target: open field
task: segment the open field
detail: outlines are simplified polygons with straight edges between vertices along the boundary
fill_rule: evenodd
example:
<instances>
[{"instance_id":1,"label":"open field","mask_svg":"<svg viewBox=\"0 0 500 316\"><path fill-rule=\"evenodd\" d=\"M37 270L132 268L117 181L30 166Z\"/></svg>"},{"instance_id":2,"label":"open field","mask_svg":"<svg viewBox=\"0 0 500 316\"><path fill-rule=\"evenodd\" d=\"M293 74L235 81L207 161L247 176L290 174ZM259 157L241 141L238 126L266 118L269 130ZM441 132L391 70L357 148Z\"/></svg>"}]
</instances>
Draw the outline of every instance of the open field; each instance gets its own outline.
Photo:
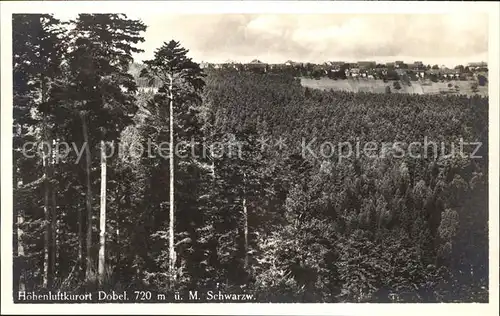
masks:
<instances>
[{"instance_id":1,"label":"open field","mask_svg":"<svg viewBox=\"0 0 500 316\"><path fill-rule=\"evenodd\" d=\"M391 81L384 83L383 80L353 79L341 80L335 80L327 78L315 79L301 78L301 84L306 87L325 90L333 89L339 91L364 92L385 93L387 85L391 87L391 93L398 93L425 94L438 94L442 93L461 94L472 95L476 94L484 96L488 96L488 85L484 86L478 86L478 93L473 93L471 89L471 85L474 81L458 81L432 82L412 81L410 87L402 83L400 91L393 88L393 81ZM455 86L459 86L459 90L457 93ZM451 90L447 85L451 83L452 87Z\"/></svg>"}]
</instances>

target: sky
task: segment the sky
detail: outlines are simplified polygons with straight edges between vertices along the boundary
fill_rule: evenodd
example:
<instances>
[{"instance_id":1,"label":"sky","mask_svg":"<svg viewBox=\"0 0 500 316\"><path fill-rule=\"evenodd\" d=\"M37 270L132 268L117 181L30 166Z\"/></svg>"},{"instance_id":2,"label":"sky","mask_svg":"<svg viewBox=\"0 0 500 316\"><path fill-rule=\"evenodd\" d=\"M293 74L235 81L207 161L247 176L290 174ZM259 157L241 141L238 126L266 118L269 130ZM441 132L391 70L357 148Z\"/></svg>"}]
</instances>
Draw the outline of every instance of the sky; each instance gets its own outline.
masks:
<instances>
[{"instance_id":1,"label":"sky","mask_svg":"<svg viewBox=\"0 0 500 316\"><path fill-rule=\"evenodd\" d=\"M189 50L189 56L198 62L225 62L229 60L237 62L249 62L255 58L268 63L282 63L288 60L319 63L327 61L350 61L371 60L379 62L402 60L407 62L422 61L427 64L434 64L451 66L476 61L488 61L488 17L480 14L327 14L238 14L170 15L162 13L143 16L127 16L140 19L149 27L145 33L145 42L139 46L146 51L135 57L138 62L152 57L154 50L164 42L172 39L180 41L181 45Z\"/></svg>"}]
</instances>

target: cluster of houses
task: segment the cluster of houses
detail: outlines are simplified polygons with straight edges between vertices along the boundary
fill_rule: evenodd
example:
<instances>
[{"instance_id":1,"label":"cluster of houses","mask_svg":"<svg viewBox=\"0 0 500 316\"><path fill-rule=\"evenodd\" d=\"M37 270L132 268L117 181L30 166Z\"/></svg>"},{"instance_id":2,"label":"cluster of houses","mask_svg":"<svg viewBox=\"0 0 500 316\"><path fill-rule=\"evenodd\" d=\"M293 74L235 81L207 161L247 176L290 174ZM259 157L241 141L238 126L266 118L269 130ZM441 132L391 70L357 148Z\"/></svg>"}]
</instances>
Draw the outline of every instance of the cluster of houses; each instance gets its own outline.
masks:
<instances>
[{"instance_id":1,"label":"cluster of houses","mask_svg":"<svg viewBox=\"0 0 500 316\"><path fill-rule=\"evenodd\" d=\"M212 63L201 63L202 68L227 69L234 69L239 71L252 70L256 70L264 72L271 72L289 70L296 70L317 77L360 78L374 79L385 78L391 73L395 73L400 76L408 75L416 80L420 78L422 79L434 76L441 78L461 80L476 79L478 74L483 74L488 71L487 62L478 62L470 63L466 66L460 65L452 69L444 66L432 65L426 65L421 61L417 61L410 63L406 63L403 61L398 61L381 64L374 61L368 61L348 62L338 61L326 62L322 64L302 63L289 60L281 64L269 64L256 59L248 63L237 63L229 61L225 63L214 64Z\"/></svg>"}]
</instances>

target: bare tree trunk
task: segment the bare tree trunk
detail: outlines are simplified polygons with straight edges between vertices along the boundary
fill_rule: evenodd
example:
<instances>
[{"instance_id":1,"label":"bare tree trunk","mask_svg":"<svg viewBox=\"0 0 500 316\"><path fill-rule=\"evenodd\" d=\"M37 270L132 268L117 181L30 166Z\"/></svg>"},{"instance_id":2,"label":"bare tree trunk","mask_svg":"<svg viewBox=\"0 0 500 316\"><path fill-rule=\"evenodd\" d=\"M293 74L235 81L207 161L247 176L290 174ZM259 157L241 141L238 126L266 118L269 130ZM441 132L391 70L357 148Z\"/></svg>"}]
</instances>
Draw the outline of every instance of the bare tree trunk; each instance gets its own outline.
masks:
<instances>
[{"instance_id":1,"label":"bare tree trunk","mask_svg":"<svg viewBox=\"0 0 500 316\"><path fill-rule=\"evenodd\" d=\"M50 286L50 236L51 235L50 228L50 214L49 197L50 191L49 174L49 162L50 164L49 150L48 146L51 146L48 142L47 120L45 116L44 116L42 124L42 134L43 144L42 142L43 149L42 162L44 173L44 204L43 208L44 214L44 247L43 272L42 287L47 288ZM45 102L44 90L43 77L42 80L42 102Z\"/></svg>"},{"instance_id":2,"label":"bare tree trunk","mask_svg":"<svg viewBox=\"0 0 500 316\"><path fill-rule=\"evenodd\" d=\"M44 113L42 123L42 134L41 136L43 143L42 142L43 150L42 163L45 180L44 181L44 204L43 208L44 214L44 246L43 272L42 287L47 288L51 285L50 270L50 242L51 236L49 196L50 192L49 172L50 156L49 158L50 147L48 129L48 123L46 115ZM41 90L41 103L45 105L46 99L46 88L44 75L42 74L40 78Z\"/></svg>"},{"instance_id":3,"label":"bare tree trunk","mask_svg":"<svg viewBox=\"0 0 500 316\"><path fill-rule=\"evenodd\" d=\"M83 210L80 208L78 208L78 239L79 241L78 248L77 269L78 277L81 277L83 272L83 253L84 243L83 222Z\"/></svg>"},{"instance_id":4,"label":"bare tree trunk","mask_svg":"<svg viewBox=\"0 0 500 316\"><path fill-rule=\"evenodd\" d=\"M116 249L118 249L118 250L115 257L116 258L115 267L120 267L121 269L120 263L122 262L121 259L121 244L120 231L120 227L118 223L121 223L122 221L119 215L116 216L118 216L117 220L116 233ZM115 196L118 197L120 196L119 191L119 187L117 186L115 186ZM128 187L127 190L129 189Z\"/></svg>"},{"instance_id":5,"label":"bare tree trunk","mask_svg":"<svg viewBox=\"0 0 500 316\"><path fill-rule=\"evenodd\" d=\"M17 254L19 258L23 258L23 262L24 260L24 256L25 256L23 243L22 239L23 233L22 227L21 227L24 222L23 210L19 210L17 217ZM19 272L18 286L18 290L21 291L25 291L25 279L24 268L22 268Z\"/></svg>"},{"instance_id":6,"label":"bare tree trunk","mask_svg":"<svg viewBox=\"0 0 500 316\"><path fill-rule=\"evenodd\" d=\"M56 191L54 186L52 186L51 195L51 212L50 216L51 218L50 227L51 236L50 259L51 264L50 269L53 279L57 274L56 264L57 266L57 238L58 238L56 225L57 219L57 210L56 195ZM56 156L58 153L53 152L51 161L50 166L50 178L53 178L54 172L54 167L56 160ZM53 140L53 145L55 142Z\"/></svg>"},{"instance_id":7,"label":"bare tree trunk","mask_svg":"<svg viewBox=\"0 0 500 316\"><path fill-rule=\"evenodd\" d=\"M244 196L243 200L243 204L244 222L244 248L245 252L244 265L245 271L248 267L249 262L248 253L249 249L248 248L248 214L246 204L246 199Z\"/></svg>"},{"instance_id":8,"label":"bare tree trunk","mask_svg":"<svg viewBox=\"0 0 500 316\"><path fill-rule=\"evenodd\" d=\"M99 264L98 268L99 276L99 282L101 285L104 284L105 278L105 245L106 223L106 160L105 143L101 141L101 180L100 213L100 237L99 260Z\"/></svg>"},{"instance_id":9,"label":"bare tree trunk","mask_svg":"<svg viewBox=\"0 0 500 316\"><path fill-rule=\"evenodd\" d=\"M175 281L176 277L175 268L175 255L176 257L174 246L174 143L174 133L173 96L172 90L173 86L173 79L171 75L169 75L169 134L170 138L169 147L170 178L169 193L169 256L169 272L171 279L171 281Z\"/></svg>"},{"instance_id":10,"label":"bare tree trunk","mask_svg":"<svg viewBox=\"0 0 500 316\"><path fill-rule=\"evenodd\" d=\"M77 216L78 224L78 245L77 266L77 275L79 279L82 279L84 271L83 260L84 237L83 226L83 212L82 208L78 207L78 212Z\"/></svg>"},{"instance_id":11,"label":"bare tree trunk","mask_svg":"<svg viewBox=\"0 0 500 316\"><path fill-rule=\"evenodd\" d=\"M88 134L87 119L86 114L81 113L82 127L86 157L86 184L87 188L86 201L87 219L86 242L86 271L85 275L87 279L90 275L92 267L92 259L91 255L92 249L92 200L91 175L91 158L89 138Z\"/></svg>"},{"instance_id":12,"label":"bare tree trunk","mask_svg":"<svg viewBox=\"0 0 500 316\"><path fill-rule=\"evenodd\" d=\"M57 262L57 239L58 237L56 233L57 232L56 225L57 218L56 207L57 209L56 202L55 190L51 190L51 210L50 221L51 219L50 226L51 237L50 256L50 270L53 279L57 276L58 272L56 268Z\"/></svg>"},{"instance_id":13,"label":"bare tree trunk","mask_svg":"<svg viewBox=\"0 0 500 316\"><path fill-rule=\"evenodd\" d=\"M246 191L245 186L246 178L246 174L244 174L243 189L243 201L242 201L244 221L244 249L245 253L244 262L244 269L247 270L249 262L248 251L249 253L248 244L248 212L246 204Z\"/></svg>"},{"instance_id":14,"label":"bare tree trunk","mask_svg":"<svg viewBox=\"0 0 500 316\"><path fill-rule=\"evenodd\" d=\"M60 270L59 272L60 266L60 250L59 252L60 246L60 237L59 239L60 233L60 219L57 219L56 222L56 228L55 233L54 233L56 237L55 240L55 247L56 247L54 252L55 260L55 268L58 276L59 274L60 276Z\"/></svg>"},{"instance_id":15,"label":"bare tree trunk","mask_svg":"<svg viewBox=\"0 0 500 316\"><path fill-rule=\"evenodd\" d=\"M43 282L42 286L46 289L49 285L49 255L50 233L50 226L49 201L49 187L47 175L47 159L44 152L43 158L43 162L45 178L44 182L44 204L43 208L44 212L44 252L43 275Z\"/></svg>"},{"instance_id":16,"label":"bare tree trunk","mask_svg":"<svg viewBox=\"0 0 500 316\"><path fill-rule=\"evenodd\" d=\"M116 244L118 249L121 249L120 240L120 232L119 228L116 228ZM116 254L116 262L115 266L118 266L120 264L121 260L121 251L118 251Z\"/></svg>"}]
</instances>

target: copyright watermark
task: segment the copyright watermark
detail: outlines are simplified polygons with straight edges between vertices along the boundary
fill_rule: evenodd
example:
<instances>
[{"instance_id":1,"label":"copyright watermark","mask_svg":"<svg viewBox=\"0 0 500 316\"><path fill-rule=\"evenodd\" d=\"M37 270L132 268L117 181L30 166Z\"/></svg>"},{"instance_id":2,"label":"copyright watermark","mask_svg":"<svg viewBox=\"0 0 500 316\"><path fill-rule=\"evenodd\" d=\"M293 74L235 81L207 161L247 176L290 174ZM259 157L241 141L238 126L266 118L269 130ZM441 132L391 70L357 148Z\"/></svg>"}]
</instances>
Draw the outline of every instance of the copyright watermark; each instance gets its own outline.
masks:
<instances>
[{"instance_id":1,"label":"copyright watermark","mask_svg":"<svg viewBox=\"0 0 500 316\"><path fill-rule=\"evenodd\" d=\"M456 142L437 142L431 141L425 136L423 141L407 142L379 142L371 141L363 142L359 141L353 142L338 142L336 143L327 141L319 142L315 139L309 140L303 139L301 143L301 153L303 157L308 157L328 159L336 158L340 164L342 161L350 158L354 158L358 159L364 157L373 159L390 157L397 158L401 158L408 157L414 159L425 159L442 157L447 158L457 157L462 158L479 159L483 158L479 153L482 146L482 142L471 142L465 141L461 138Z\"/></svg>"},{"instance_id":2,"label":"copyright watermark","mask_svg":"<svg viewBox=\"0 0 500 316\"><path fill-rule=\"evenodd\" d=\"M308 139L304 138L291 144L288 140L281 137L276 139L264 138L257 139L252 146L229 137L224 141L218 141L207 142L194 139L175 142L171 146L169 142L156 142L150 139L139 142L102 142L89 147L87 143L47 142L25 142L20 150L26 158L45 157L51 157L55 163L72 161L79 164L87 149L91 151L92 155L98 154L107 158L118 156L123 159L169 159L171 151L176 159L195 159L204 158L217 159L223 157L242 158L244 151L252 150L257 151L279 151L288 150L294 152L299 152L304 159L310 158L336 160L340 163L352 158L358 159L364 157L373 159L388 157L398 158L427 159L459 157L459 158L480 159L484 157L480 154L483 143L475 141L466 141L461 138L453 142L433 141L425 137L421 141L409 142L343 141L338 142L330 141L320 141L316 138Z\"/></svg>"}]
</instances>

